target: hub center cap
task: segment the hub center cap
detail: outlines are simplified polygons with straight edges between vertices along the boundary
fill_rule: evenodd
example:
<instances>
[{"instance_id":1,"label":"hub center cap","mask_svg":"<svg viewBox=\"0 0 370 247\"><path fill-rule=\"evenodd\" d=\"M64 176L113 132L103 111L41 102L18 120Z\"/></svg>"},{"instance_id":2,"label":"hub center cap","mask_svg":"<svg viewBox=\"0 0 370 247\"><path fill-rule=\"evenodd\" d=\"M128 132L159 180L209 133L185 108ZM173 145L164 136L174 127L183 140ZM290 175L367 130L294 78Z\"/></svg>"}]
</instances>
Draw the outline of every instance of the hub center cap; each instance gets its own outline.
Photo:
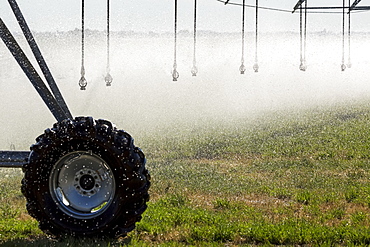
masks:
<instances>
[{"instance_id":1,"label":"hub center cap","mask_svg":"<svg viewBox=\"0 0 370 247\"><path fill-rule=\"evenodd\" d=\"M94 178L92 176L88 175L83 175L80 179L80 186L85 190L90 190L94 188L95 182Z\"/></svg>"},{"instance_id":2,"label":"hub center cap","mask_svg":"<svg viewBox=\"0 0 370 247\"><path fill-rule=\"evenodd\" d=\"M92 196L98 192L100 190L101 186L101 179L99 175L96 171L90 169L84 168L79 171L75 174L74 185L75 188L78 193L84 196Z\"/></svg>"}]
</instances>

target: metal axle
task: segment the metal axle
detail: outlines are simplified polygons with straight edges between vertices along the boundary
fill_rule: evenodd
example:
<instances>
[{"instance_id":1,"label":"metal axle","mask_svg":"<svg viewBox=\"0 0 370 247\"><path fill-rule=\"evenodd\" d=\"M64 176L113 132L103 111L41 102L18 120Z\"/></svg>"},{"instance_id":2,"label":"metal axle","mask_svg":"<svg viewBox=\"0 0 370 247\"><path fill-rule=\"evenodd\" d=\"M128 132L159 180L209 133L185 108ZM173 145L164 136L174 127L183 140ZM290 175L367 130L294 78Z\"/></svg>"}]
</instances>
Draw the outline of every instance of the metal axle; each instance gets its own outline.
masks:
<instances>
[{"instance_id":1,"label":"metal axle","mask_svg":"<svg viewBox=\"0 0 370 247\"><path fill-rule=\"evenodd\" d=\"M30 152L26 151L0 151L0 167L11 168L22 168L25 163L27 162L27 158L29 157Z\"/></svg>"}]
</instances>

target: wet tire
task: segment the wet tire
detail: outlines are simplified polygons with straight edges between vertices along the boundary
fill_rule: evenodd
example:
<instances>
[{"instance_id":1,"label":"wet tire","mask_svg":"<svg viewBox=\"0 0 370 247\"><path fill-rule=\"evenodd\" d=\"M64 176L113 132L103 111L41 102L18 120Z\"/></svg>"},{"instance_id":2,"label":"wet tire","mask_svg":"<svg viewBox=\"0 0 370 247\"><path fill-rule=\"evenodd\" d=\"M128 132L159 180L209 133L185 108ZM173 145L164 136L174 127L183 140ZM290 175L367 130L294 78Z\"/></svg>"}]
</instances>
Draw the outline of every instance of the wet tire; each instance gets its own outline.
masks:
<instances>
[{"instance_id":1,"label":"wet tire","mask_svg":"<svg viewBox=\"0 0 370 247\"><path fill-rule=\"evenodd\" d=\"M31 146L31 152L27 164L22 168L25 174L22 183L22 192L27 200L27 209L30 215L38 221L40 229L46 233L58 237L69 236L84 237L116 237L123 236L134 229L135 223L139 221L149 199L148 190L150 186L150 176L145 166L145 158L143 152L133 144L133 138L123 130L118 130L107 120L95 120L90 117L78 117L73 120L68 120L54 124L53 128L47 130L36 139L36 144Z\"/></svg>"}]
</instances>

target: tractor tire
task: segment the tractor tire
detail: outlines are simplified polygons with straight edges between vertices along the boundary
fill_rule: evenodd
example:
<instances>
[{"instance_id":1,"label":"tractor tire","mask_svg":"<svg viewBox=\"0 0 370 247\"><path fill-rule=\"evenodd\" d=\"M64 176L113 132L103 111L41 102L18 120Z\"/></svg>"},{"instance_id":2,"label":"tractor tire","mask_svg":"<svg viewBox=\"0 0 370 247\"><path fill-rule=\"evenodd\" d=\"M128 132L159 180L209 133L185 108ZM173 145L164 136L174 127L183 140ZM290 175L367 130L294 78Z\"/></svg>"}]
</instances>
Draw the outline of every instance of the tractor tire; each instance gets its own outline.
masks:
<instances>
[{"instance_id":1,"label":"tractor tire","mask_svg":"<svg viewBox=\"0 0 370 247\"><path fill-rule=\"evenodd\" d=\"M27 200L27 209L30 215L38 221L40 229L49 235L59 238L66 236L84 237L115 238L124 236L135 228L135 223L140 220L142 214L147 208L146 204L149 199L150 176L145 166L146 159L142 151L133 145L133 138L125 131L116 129L111 122L104 120L95 120L90 117L78 117L73 120L68 119L54 124L53 128L47 130L36 139L36 143L30 147L31 152L27 163L23 166L24 176L21 189Z\"/></svg>"}]
</instances>

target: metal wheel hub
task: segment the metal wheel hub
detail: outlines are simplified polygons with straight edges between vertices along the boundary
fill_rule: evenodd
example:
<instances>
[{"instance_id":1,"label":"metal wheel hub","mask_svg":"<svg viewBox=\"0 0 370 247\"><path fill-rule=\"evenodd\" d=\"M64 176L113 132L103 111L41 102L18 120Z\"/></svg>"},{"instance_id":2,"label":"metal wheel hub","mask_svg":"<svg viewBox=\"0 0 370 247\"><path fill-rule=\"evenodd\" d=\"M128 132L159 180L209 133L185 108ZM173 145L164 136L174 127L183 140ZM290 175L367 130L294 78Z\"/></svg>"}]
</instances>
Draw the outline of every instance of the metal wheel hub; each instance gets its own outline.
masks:
<instances>
[{"instance_id":1,"label":"metal wheel hub","mask_svg":"<svg viewBox=\"0 0 370 247\"><path fill-rule=\"evenodd\" d=\"M75 173L75 181L74 186L76 190L80 195L85 196L91 196L99 192L99 191L101 187L101 179L99 175L96 171L89 169L85 168Z\"/></svg>"},{"instance_id":2,"label":"metal wheel hub","mask_svg":"<svg viewBox=\"0 0 370 247\"><path fill-rule=\"evenodd\" d=\"M75 218L86 219L92 218L98 216L106 210L112 201L115 194L115 180L112 172L107 164L103 159L89 151L76 151L67 154L57 161L50 174L49 187L51 195L57 206L65 213Z\"/></svg>"}]
</instances>

